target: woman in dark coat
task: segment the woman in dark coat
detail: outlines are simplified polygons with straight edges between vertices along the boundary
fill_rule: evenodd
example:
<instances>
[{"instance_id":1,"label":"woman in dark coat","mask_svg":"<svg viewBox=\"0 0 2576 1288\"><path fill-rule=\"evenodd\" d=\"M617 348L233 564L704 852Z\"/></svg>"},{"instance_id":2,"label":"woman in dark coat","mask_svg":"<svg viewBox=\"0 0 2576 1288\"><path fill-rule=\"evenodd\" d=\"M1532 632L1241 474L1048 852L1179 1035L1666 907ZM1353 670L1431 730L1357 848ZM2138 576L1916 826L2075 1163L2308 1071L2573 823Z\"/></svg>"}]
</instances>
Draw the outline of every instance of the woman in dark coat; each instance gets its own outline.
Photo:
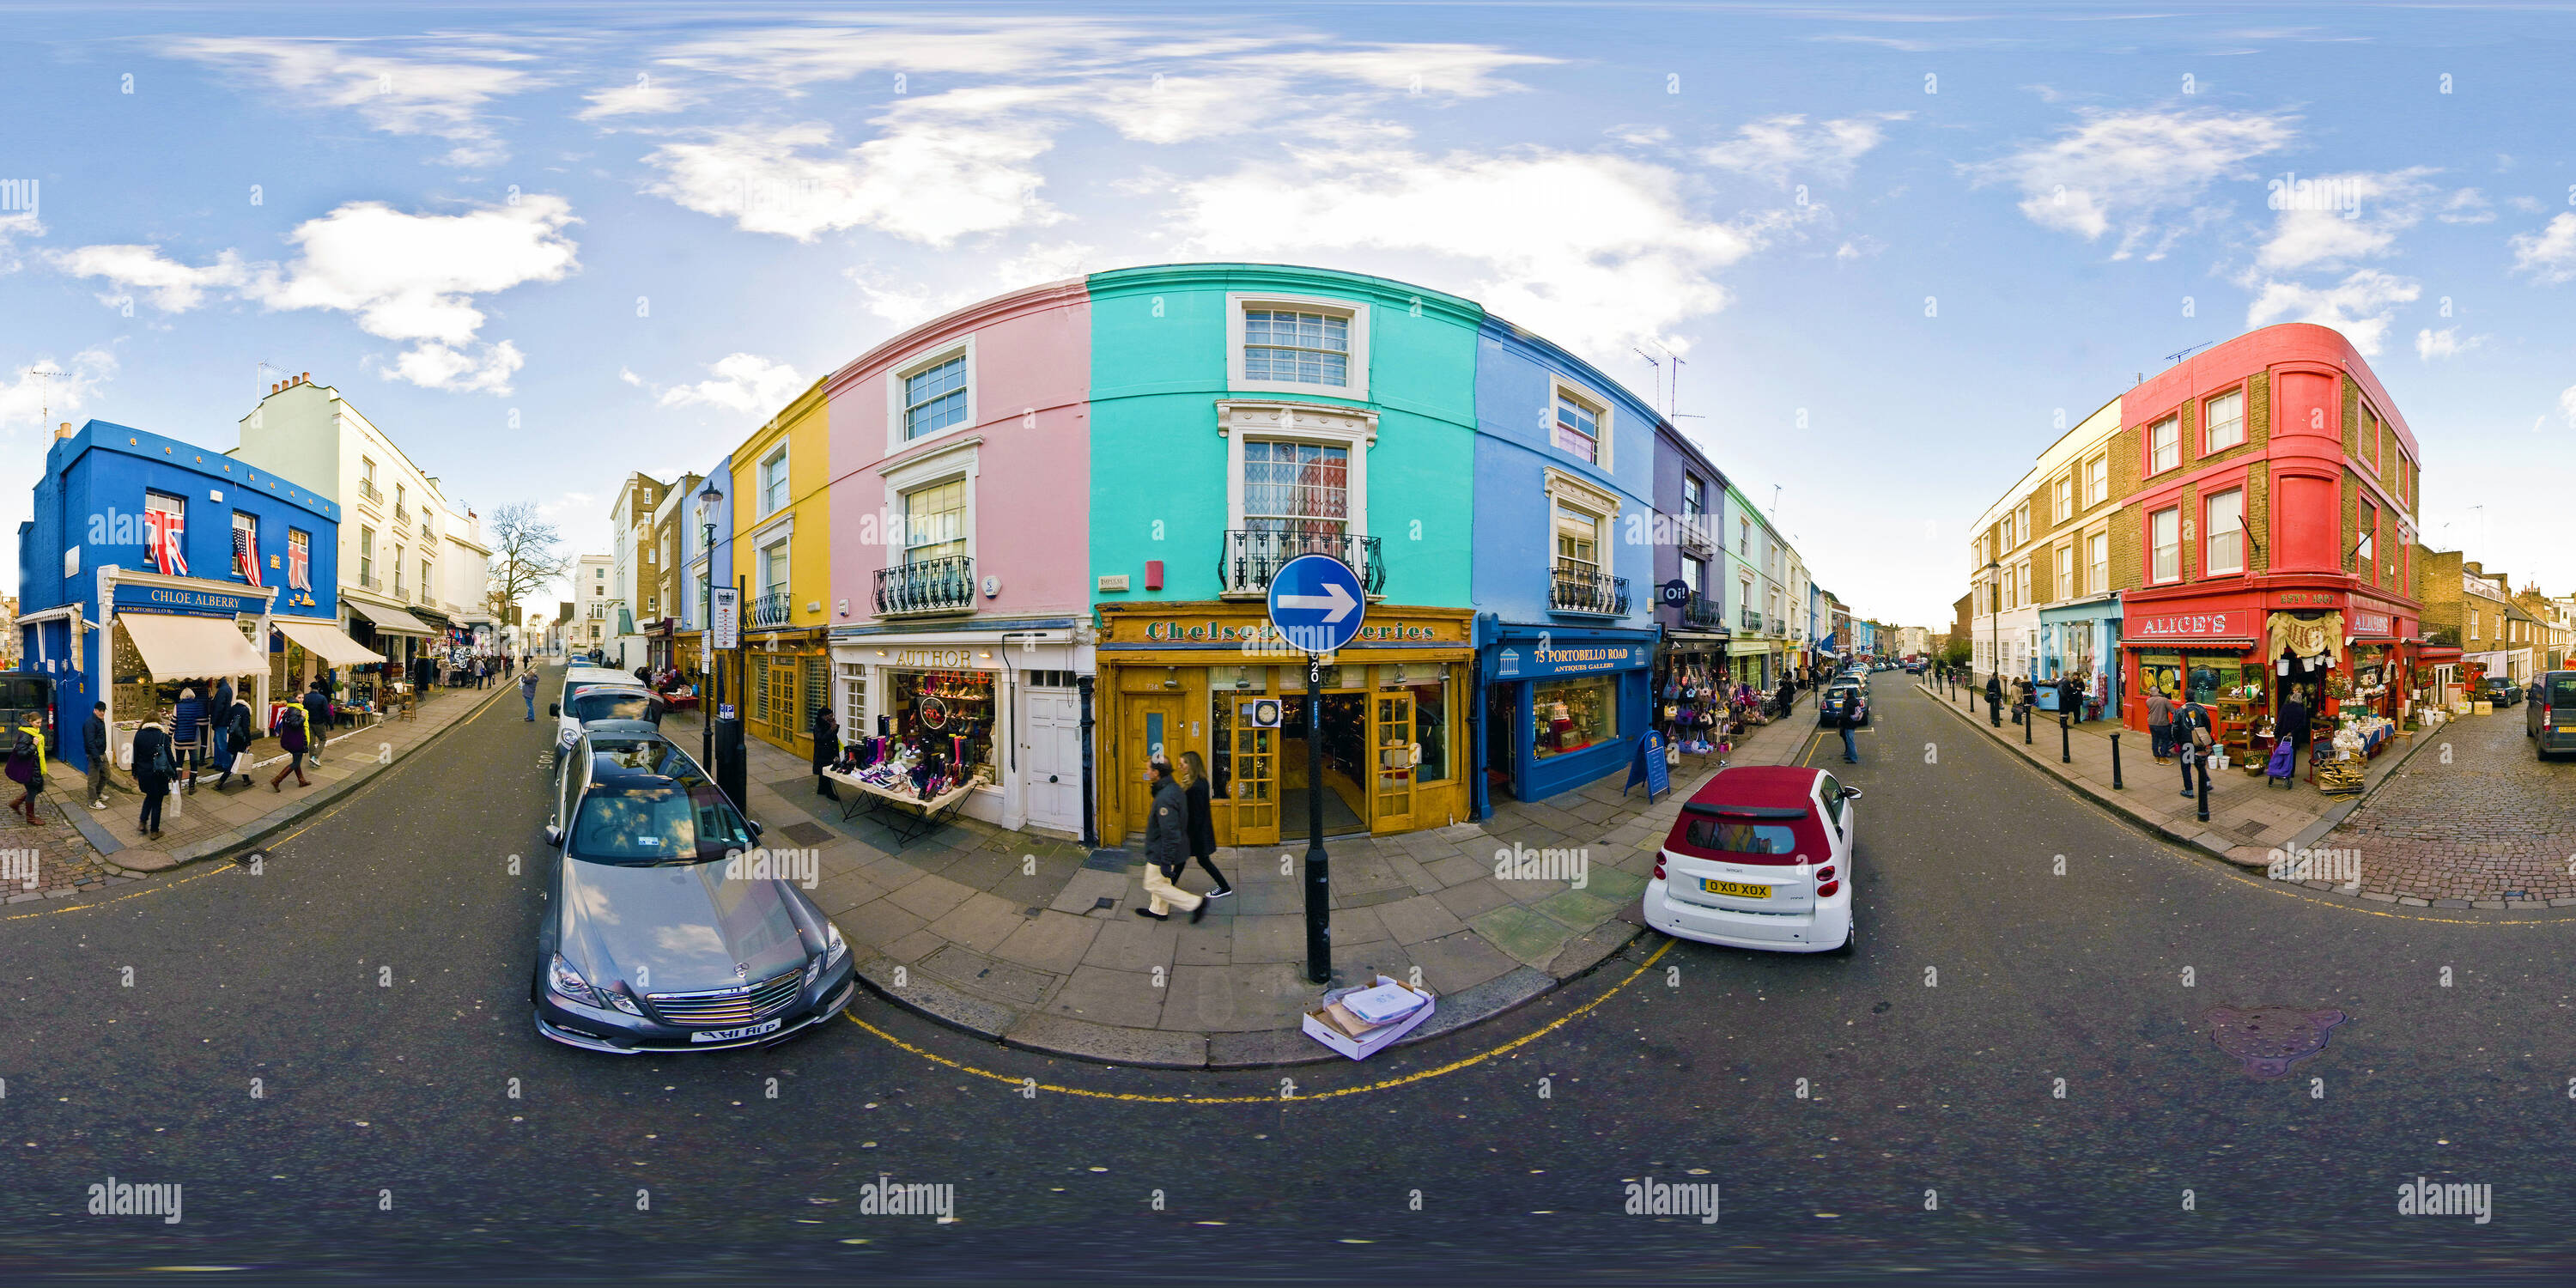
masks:
<instances>
[{"instance_id":1,"label":"woman in dark coat","mask_svg":"<svg viewBox=\"0 0 2576 1288\"><path fill-rule=\"evenodd\" d=\"M144 798L136 827L144 836L160 836L163 804L169 793L173 766L172 735L154 718L137 731L132 744L132 771Z\"/></svg>"},{"instance_id":2,"label":"woman in dark coat","mask_svg":"<svg viewBox=\"0 0 2576 1288\"><path fill-rule=\"evenodd\" d=\"M1180 777L1184 783L1188 810L1187 832L1190 852L1196 862L1214 881L1216 887L1207 897L1211 899L1225 897L1233 893L1232 885L1213 863L1213 855L1216 848L1212 815L1212 788L1203 762L1196 751L1183 751Z\"/></svg>"},{"instance_id":3,"label":"woman in dark coat","mask_svg":"<svg viewBox=\"0 0 2576 1288\"><path fill-rule=\"evenodd\" d=\"M831 708L827 705L817 708L812 728L812 769L817 779L818 795L828 799L839 799L831 781L824 772L838 757L840 749L839 727Z\"/></svg>"}]
</instances>

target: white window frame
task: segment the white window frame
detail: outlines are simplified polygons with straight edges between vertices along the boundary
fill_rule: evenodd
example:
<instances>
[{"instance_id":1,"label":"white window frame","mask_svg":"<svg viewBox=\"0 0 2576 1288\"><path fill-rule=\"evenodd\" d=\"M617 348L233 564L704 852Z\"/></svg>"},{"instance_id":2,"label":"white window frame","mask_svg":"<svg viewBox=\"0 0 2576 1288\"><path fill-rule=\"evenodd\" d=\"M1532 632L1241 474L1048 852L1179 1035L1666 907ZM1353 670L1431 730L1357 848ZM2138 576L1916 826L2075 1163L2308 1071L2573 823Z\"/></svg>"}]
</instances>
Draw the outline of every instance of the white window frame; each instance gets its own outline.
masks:
<instances>
[{"instance_id":1,"label":"white window frame","mask_svg":"<svg viewBox=\"0 0 2576 1288\"><path fill-rule=\"evenodd\" d=\"M2090 458L2083 466L2085 476L2083 509L2087 510L2100 505L2108 499L2109 487L2108 469L2109 458L2107 453Z\"/></svg>"},{"instance_id":2,"label":"white window frame","mask_svg":"<svg viewBox=\"0 0 2576 1288\"><path fill-rule=\"evenodd\" d=\"M886 456L892 456L976 430L982 423L982 409L978 393L977 337L972 333L911 353L886 371ZM904 437L905 385L908 378L960 356L965 359L966 417L962 422L917 438Z\"/></svg>"},{"instance_id":3,"label":"white window frame","mask_svg":"<svg viewBox=\"0 0 2576 1288\"><path fill-rule=\"evenodd\" d=\"M2077 589L2075 582L2075 547L2071 543L2056 545L2056 602L2070 601L2076 597Z\"/></svg>"},{"instance_id":4,"label":"white window frame","mask_svg":"<svg viewBox=\"0 0 2576 1288\"><path fill-rule=\"evenodd\" d=\"M2246 548L2244 502L2244 491L2241 486L2215 491L2201 500L2204 554L2203 576L2234 575L2246 571ZM2233 496L2236 508L2235 524L2231 530L2237 536L2233 567L2220 567L2217 558L2217 542L2222 532L2210 519L2212 503Z\"/></svg>"},{"instance_id":5,"label":"white window frame","mask_svg":"<svg viewBox=\"0 0 2576 1288\"><path fill-rule=\"evenodd\" d=\"M2095 595L2107 593L2109 589L2108 532L2095 532L2087 535L2086 557L2090 581L2089 593Z\"/></svg>"},{"instance_id":6,"label":"white window frame","mask_svg":"<svg viewBox=\"0 0 2576 1288\"><path fill-rule=\"evenodd\" d=\"M1302 396L1342 397L1362 401L1368 399L1371 306L1365 299L1229 291L1226 297L1226 341L1228 388L1233 391ZM1340 386L1252 380L1245 375L1246 313L1254 309L1280 309L1338 314L1349 319L1347 383ZM1550 420L1552 441L1553 407L1551 403Z\"/></svg>"},{"instance_id":7,"label":"white window frame","mask_svg":"<svg viewBox=\"0 0 2576 1288\"><path fill-rule=\"evenodd\" d=\"M2151 423L2147 429L2148 476L2152 477L2180 467L2183 463L2182 458L2178 415L2169 415ZM2169 464L2162 461L2163 452L2159 444L2159 434L2170 430L2171 436L2170 446L2173 459Z\"/></svg>"},{"instance_id":8,"label":"white window frame","mask_svg":"<svg viewBox=\"0 0 2576 1288\"><path fill-rule=\"evenodd\" d=\"M2012 545L2017 548L2031 539L2030 503L2026 500L2016 506L2013 516L2013 536Z\"/></svg>"},{"instance_id":9,"label":"white window frame","mask_svg":"<svg viewBox=\"0 0 2576 1288\"><path fill-rule=\"evenodd\" d=\"M1219 433L1227 439L1227 481L1228 531L1244 529L1245 467L1243 445L1246 437L1344 447L1347 451L1345 530L1353 539L1368 536L1367 458L1377 438L1378 414L1372 411L1335 405L1223 400L1217 402Z\"/></svg>"},{"instance_id":10,"label":"white window frame","mask_svg":"<svg viewBox=\"0 0 2576 1288\"><path fill-rule=\"evenodd\" d=\"M1614 562L1621 511L1618 495L1552 465L1544 468L1543 487L1546 502L1539 516L1545 536L1542 547L1546 567L1552 575L1556 565L1557 508L1560 504L1597 517L1599 524L1596 544L1598 572L1605 577L1617 576Z\"/></svg>"},{"instance_id":11,"label":"white window frame","mask_svg":"<svg viewBox=\"0 0 2576 1288\"><path fill-rule=\"evenodd\" d=\"M1607 474L1613 471L1613 438L1616 412L1615 403L1586 386L1560 374L1550 372L1548 399L1543 414L1548 449L1570 457L1570 451L1558 444L1556 411L1559 398L1570 398L1578 404L1594 412L1596 427L1594 458L1585 463Z\"/></svg>"},{"instance_id":12,"label":"white window frame","mask_svg":"<svg viewBox=\"0 0 2576 1288\"><path fill-rule=\"evenodd\" d=\"M753 481L757 507L757 517L764 520L775 514L792 510L794 506L791 445L783 436L773 450L754 462ZM773 462L779 466L780 479L787 494L778 505L770 506L770 491L767 470Z\"/></svg>"},{"instance_id":13,"label":"white window frame","mask_svg":"<svg viewBox=\"0 0 2576 1288\"><path fill-rule=\"evenodd\" d=\"M2072 474L2056 478L2051 485L2051 511L2053 524L2062 524L2071 520L2074 511L2075 485Z\"/></svg>"},{"instance_id":14,"label":"white window frame","mask_svg":"<svg viewBox=\"0 0 2576 1288\"><path fill-rule=\"evenodd\" d=\"M2202 455L2209 455L2241 445L2247 441L2245 422L2245 388L2240 386L2235 389L2218 394L2203 400L2202 413L2204 444ZM2233 437L2225 442L2215 441L2214 424L2210 417L2210 408L2220 401L2232 397L2236 402Z\"/></svg>"},{"instance_id":15,"label":"white window frame","mask_svg":"<svg viewBox=\"0 0 2576 1288\"><path fill-rule=\"evenodd\" d=\"M762 574L752 593L754 598L771 593L770 586L774 584L784 587L792 594L793 551L791 535L782 533L777 538L755 547L754 572ZM771 554L774 550L778 555L776 563L784 566L787 575L773 580L766 575L772 566Z\"/></svg>"},{"instance_id":16,"label":"white window frame","mask_svg":"<svg viewBox=\"0 0 2576 1288\"><path fill-rule=\"evenodd\" d=\"M2150 585L2172 584L2182 580L2180 561L2181 548L2181 514L2178 506L2167 506L2148 514L2147 553L2147 580ZM2160 573L2157 566L2161 557L2166 550L2172 553L2171 573ZM2160 520L2171 520L2170 543L2157 531Z\"/></svg>"},{"instance_id":17,"label":"white window frame","mask_svg":"<svg viewBox=\"0 0 2576 1288\"><path fill-rule=\"evenodd\" d=\"M904 529L884 535L882 567L901 568L909 537L905 498L910 492L960 479L965 483L964 553L971 562L978 557L978 486L982 436L951 443L937 451L879 470L884 483L884 514L894 516ZM975 568L979 584L983 569Z\"/></svg>"}]
</instances>

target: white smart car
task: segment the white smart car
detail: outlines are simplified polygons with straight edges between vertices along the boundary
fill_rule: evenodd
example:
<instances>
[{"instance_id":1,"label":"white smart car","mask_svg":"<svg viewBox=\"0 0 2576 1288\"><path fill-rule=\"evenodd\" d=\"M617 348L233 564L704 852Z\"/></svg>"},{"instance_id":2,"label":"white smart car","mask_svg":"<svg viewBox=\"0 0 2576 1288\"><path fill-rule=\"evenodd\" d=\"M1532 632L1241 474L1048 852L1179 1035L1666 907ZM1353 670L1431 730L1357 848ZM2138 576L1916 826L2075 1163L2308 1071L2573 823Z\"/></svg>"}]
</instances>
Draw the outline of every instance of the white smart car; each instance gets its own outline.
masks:
<instances>
[{"instance_id":1,"label":"white smart car","mask_svg":"<svg viewBox=\"0 0 2576 1288\"><path fill-rule=\"evenodd\" d=\"M1686 802L1660 852L1642 902L1647 924L1671 936L1730 947L1791 952L1850 952L1855 941L1852 915L1857 788L1847 787L1822 770L1798 766L1725 767Z\"/></svg>"}]
</instances>

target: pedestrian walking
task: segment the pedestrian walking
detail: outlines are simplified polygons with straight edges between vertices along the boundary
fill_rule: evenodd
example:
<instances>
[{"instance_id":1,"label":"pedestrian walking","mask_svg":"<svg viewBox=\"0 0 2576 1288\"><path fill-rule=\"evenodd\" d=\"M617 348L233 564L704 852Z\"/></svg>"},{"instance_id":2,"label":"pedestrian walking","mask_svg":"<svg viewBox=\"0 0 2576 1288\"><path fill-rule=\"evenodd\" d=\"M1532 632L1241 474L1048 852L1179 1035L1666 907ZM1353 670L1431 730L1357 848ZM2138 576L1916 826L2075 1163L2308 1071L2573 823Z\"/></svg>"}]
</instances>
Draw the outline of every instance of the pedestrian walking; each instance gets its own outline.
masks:
<instances>
[{"instance_id":1,"label":"pedestrian walking","mask_svg":"<svg viewBox=\"0 0 2576 1288\"><path fill-rule=\"evenodd\" d=\"M1173 905L1190 911L1193 924L1205 916L1206 900L1180 888L1174 883L1189 863L1188 792L1175 780L1169 760L1157 753L1150 764L1155 777L1151 814L1146 831L1146 868L1142 884L1150 900L1149 908L1135 909L1137 915L1158 921L1166 920Z\"/></svg>"},{"instance_id":2,"label":"pedestrian walking","mask_svg":"<svg viewBox=\"0 0 2576 1288\"><path fill-rule=\"evenodd\" d=\"M205 720L205 704L193 687L183 687L172 719L171 734L182 779L184 794L194 794L196 771L202 754Z\"/></svg>"},{"instance_id":3,"label":"pedestrian walking","mask_svg":"<svg viewBox=\"0 0 2576 1288\"><path fill-rule=\"evenodd\" d=\"M235 689L229 677L220 677L214 685L206 712L211 750L209 768L221 771L229 764L228 756L230 715L235 696Z\"/></svg>"},{"instance_id":4,"label":"pedestrian walking","mask_svg":"<svg viewBox=\"0 0 2576 1288\"><path fill-rule=\"evenodd\" d=\"M1792 707L1795 691L1790 680L1784 676L1778 692L1778 701L1781 714L1785 716Z\"/></svg>"},{"instance_id":5,"label":"pedestrian walking","mask_svg":"<svg viewBox=\"0 0 2576 1288\"><path fill-rule=\"evenodd\" d=\"M2002 692L1999 674L1990 673L1986 688L1986 697L1989 707L1990 724L1997 727L2001 724L2000 711Z\"/></svg>"},{"instance_id":6,"label":"pedestrian walking","mask_svg":"<svg viewBox=\"0 0 2576 1288\"><path fill-rule=\"evenodd\" d=\"M218 753L220 776L214 788L219 792L225 790L238 767L247 784L251 778L245 763L259 734L249 702L236 699L226 711L219 727L219 745L230 750Z\"/></svg>"},{"instance_id":7,"label":"pedestrian walking","mask_svg":"<svg viewBox=\"0 0 2576 1288\"><path fill-rule=\"evenodd\" d=\"M36 803L45 784L46 752L43 738L42 717L31 713L14 732L6 765L7 778L23 787L22 795L11 805L31 827L40 822L36 809Z\"/></svg>"},{"instance_id":8,"label":"pedestrian walking","mask_svg":"<svg viewBox=\"0 0 2576 1288\"><path fill-rule=\"evenodd\" d=\"M301 705L305 714L306 738L309 744L308 757L311 763L317 766L322 763L322 749L327 745L328 732L331 727L333 706L330 696L320 688L318 681L303 697ZM299 763L297 771L299 783L303 782Z\"/></svg>"},{"instance_id":9,"label":"pedestrian walking","mask_svg":"<svg viewBox=\"0 0 2576 1288\"><path fill-rule=\"evenodd\" d=\"M837 760L840 749L839 727L831 707L827 704L817 708L812 725L812 768L817 784L817 794L827 799L839 800L831 779L826 776L826 770Z\"/></svg>"},{"instance_id":10,"label":"pedestrian walking","mask_svg":"<svg viewBox=\"0 0 2576 1288\"><path fill-rule=\"evenodd\" d=\"M533 722L535 718L533 712L533 701L537 686L537 675L531 670L520 672L519 683L526 708L525 722Z\"/></svg>"},{"instance_id":11,"label":"pedestrian walking","mask_svg":"<svg viewBox=\"0 0 2576 1288\"><path fill-rule=\"evenodd\" d=\"M82 731L83 747L88 766L86 791L89 809L102 810L107 807L105 795L109 781L109 762L108 733L105 718L106 704L102 701L94 703L92 712L84 723Z\"/></svg>"},{"instance_id":12,"label":"pedestrian walking","mask_svg":"<svg viewBox=\"0 0 2576 1288\"><path fill-rule=\"evenodd\" d=\"M1195 862L1215 882L1215 887L1205 898L1212 899L1227 897L1234 892L1232 885L1212 861L1216 846L1212 814L1212 785L1201 757L1194 751L1183 751L1175 778L1183 784L1189 809L1188 824L1191 854Z\"/></svg>"},{"instance_id":13,"label":"pedestrian walking","mask_svg":"<svg viewBox=\"0 0 2576 1288\"><path fill-rule=\"evenodd\" d=\"M1837 725L1841 733L1846 763L1858 764L1854 730L1859 726L1862 699L1856 691L1845 698L1837 715Z\"/></svg>"},{"instance_id":14,"label":"pedestrian walking","mask_svg":"<svg viewBox=\"0 0 2576 1288\"><path fill-rule=\"evenodd\" d=\"M2207 759L2215 748L2204 710L2196 703L2188 703L2175 712L2174 735L2176 745L2180 748L2183 779L2182 796L2193 796L2193 772L2198 769L2200 787L2207 787Z\"/></svg>"},{"instance_id":15,"label":"pedestrian walking","mask_svg":"<svg viewBox=\"0 0 2576 1288\"><path fill-rule=\"evenodd\" d=\"M2313 718L2302 691L2294 688L2288 691L2276 729L2276 742L2293 747L2293 765L2303 762L2307 756L2312 735Z\"/></svg>"},{"instance_id":16,"label":"pedestrian walking","mask_svg":"<svg viewBox=\"0 0 2576 1288\"><path fill-rule=\"evenodd\" d=\"M311 744L306 708L289 705L281 711L278 732L282 748L287 754L284 763L269 782L273 793L282 793L282 781L289 772L293 773L300 787L310 786L302 769Z\"/></svg>"},{"instance_id":17,"label":"pedestrian walking","mask_svg":"<svg viewBox=\"0 0 2576 1288\"><path fill-rule=\"evenodd\" d=\"M143 798L136 829L144 836L157 837L161 834L163 804L169 793L172 777L176 769L171 734L155 715L137 731L132 744L132 769Z\"/></svg>"},{"instance_id":18,"label":"pedestrian walking","mask_svg":"<svg viewBox=\"0 0 2576 1288\"><path fill-rule=\"evenodd\" d=\"M2169 696L2160 689L2151 689L2146 700L2147 719L2155 761L2160 765L2168 763L2174 751L2172 728L2173 705Z\"/></svg>"}]
</instances>

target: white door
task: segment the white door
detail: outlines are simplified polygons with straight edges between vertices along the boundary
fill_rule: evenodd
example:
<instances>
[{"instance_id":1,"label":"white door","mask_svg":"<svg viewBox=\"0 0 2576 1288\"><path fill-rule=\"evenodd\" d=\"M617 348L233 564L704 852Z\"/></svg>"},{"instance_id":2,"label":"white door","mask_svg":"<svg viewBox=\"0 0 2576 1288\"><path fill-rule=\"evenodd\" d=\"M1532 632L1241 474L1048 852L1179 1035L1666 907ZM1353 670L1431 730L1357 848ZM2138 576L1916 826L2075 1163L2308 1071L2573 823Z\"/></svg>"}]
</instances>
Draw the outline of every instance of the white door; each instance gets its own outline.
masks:
<instances>
[{"instance_id":1,"label":"white door","mask_svg":"<svg viewBox=\"0 0 2576 1288\"><path fill-rule=\"evenodd\" d=\"M1078 692L1069 689L1025 688L1021 742L1026 789L1028 823L1068 833L1080 833L1082 792Z\"/></svg>"}]
</instances>

